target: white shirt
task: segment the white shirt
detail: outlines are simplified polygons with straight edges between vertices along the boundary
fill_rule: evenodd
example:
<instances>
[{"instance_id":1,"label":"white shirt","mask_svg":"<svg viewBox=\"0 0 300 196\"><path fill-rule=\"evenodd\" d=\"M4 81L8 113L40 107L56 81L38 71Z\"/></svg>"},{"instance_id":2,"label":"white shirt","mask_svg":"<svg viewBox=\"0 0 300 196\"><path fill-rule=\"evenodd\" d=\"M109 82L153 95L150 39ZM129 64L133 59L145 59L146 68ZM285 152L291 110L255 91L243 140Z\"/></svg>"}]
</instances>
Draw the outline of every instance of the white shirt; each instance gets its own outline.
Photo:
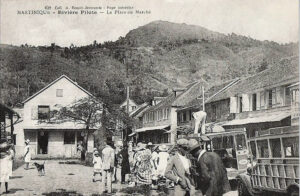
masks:
<instances>
[{"instance_id":1,"label":"white shirt","mask_svg":"<svg viewBox=\"0 0 300 196\"><path fill-rule=\"evenodd\" d=\"M183 165L184 169L188 172L189 172L190 165L189 161L186 157L181 155L181 154L178 153L178 155Z\"/></svg>"}]
</instances>

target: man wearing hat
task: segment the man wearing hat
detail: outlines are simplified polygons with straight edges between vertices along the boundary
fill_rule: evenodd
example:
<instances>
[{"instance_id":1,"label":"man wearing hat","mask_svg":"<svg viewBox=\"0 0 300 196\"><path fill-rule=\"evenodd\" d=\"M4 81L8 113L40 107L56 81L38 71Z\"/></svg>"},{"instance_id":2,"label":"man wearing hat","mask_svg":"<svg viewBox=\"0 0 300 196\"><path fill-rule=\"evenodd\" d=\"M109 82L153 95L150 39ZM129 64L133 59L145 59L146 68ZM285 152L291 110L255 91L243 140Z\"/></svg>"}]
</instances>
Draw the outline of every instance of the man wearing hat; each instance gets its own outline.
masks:
<instances>
[{"instance_id":1,"label":"man wearing hat","mask_svg":"<svg viewBox=\"0 0 300 196\"><path fill-rule=\"evenodd\" d=\"M227 172L219 155L214 152L206 152L206 150L202 149L198 143L195 139L190 139L188 142L188 148L193 157L197 159L196 171L200 176L199 186L203 194L207 196L220 196L229 191L230 187L227 175Z\"/></svg>"},{"instance_id":2,"label":"man wearing hat","mask_svg":"<svg viewBox=\"0 0 300 196\"><path fill-rule=\"evenodd\" d=\"M190 160L186 157L186 153L188 148L188 140L184 139L179 139L177 142L175 149L176 150L175 154L168 162L165 173L165 177L175 182L175 186L170 195L179 196L180 196L191 195L189 196L195 195L195 187L191 177L190 178L191 173L190 172L191 164Z\"/></svg>"}]
</instances>

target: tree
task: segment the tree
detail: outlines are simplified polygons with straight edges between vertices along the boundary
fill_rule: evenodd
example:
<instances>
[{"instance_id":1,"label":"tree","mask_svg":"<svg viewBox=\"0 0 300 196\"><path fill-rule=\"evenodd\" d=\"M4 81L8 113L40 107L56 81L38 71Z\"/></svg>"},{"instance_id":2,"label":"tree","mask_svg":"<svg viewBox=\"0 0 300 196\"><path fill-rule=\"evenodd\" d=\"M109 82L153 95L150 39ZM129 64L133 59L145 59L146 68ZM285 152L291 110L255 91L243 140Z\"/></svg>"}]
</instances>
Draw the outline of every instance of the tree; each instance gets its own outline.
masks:
<instances>
[{"instance_id":1,"label":"tree","mask_svg":"<svg viewBox=\"0 0 300 196\"><path fill-rule=\"evenodd\" d=\"M87 152L87 148L88 132L91 129L99 129L101 126L102 113L103 109L103 104L95 98L89 96L78 100L67 106L57 106L58 109L56 110L51 111L51 118L49 123L56 123L73 122L77 124L83 125L85 128L85 132L83 142L82 160L85 160L85 153Z\"/></svg>"}]
</instances>

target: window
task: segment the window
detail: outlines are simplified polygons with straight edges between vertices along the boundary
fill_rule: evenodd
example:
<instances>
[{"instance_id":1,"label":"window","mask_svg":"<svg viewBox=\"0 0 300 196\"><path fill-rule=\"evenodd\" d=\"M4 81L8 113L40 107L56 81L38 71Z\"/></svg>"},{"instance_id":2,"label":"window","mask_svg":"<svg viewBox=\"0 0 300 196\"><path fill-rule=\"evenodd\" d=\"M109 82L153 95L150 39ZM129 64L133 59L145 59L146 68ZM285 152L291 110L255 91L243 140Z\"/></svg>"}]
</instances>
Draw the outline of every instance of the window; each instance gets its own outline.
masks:
<instances>
[{"instance_id":1,"label":"window","mask_svg":"<svg viewBox=\"0 0 300 196\"><path fill-rule=\"evenodd\" d=\"M246 140L246 138L244 134L239 134L235 136L236 138L237 150L240 150L247 149Z\"/></svg>"},{"instance_id":2,"label":"window","mask_svg":"<svg viewBox=\"0 0 300 196\"><path fill-rule=\"evenodd\" d=\"M239 112L240 114L243 110L243 106L242 108L243 104L242 97L239 97Z\"/></svg>"},{"instance_id":3,"label":"window","mask_svg":"<svg viewBox=\"0 0 300 196\"><path fill-rule=\"evenodd\" d=\"M268 101L268 107L271 108L276 104L276 89L275 88L273 89L268 91L269 98Z\"/></svg>"},{"instance_id":4,"label":"window","mask_svg":"<svg viewBox=\"0 0 300 196\"><path fill-rule=\"evenodd\" d=\"M189 110L189 120L192 120L192 110Z\"/></svg>"},{"instance_id":5,"label":"window","mask_svg":"<svg viewBox=\"0 0 300 196\"><path fill-rule=\"evenodd\" d=\"M257 102L257 94L253 94L252 97L252 111L256 111L258 109L256 108Z\"/></svg>"},{"instance_id":6,"label":"window","mask_svg":"<svg viewBox=\"0 0 300 196\"><path fill-rule=\"evenodd\" d=\"M50 107L48 106L38 106L38 119L40 120L49 119L50 117Z\"/></svg>"},{"instance_id":7,"label":"window","mask_svg":"<svg viewBox=\"0 0 300 196\"><path fill-rule=\"evenodd\" d=\"M261 141L257 141L258 153L259 157L262 158L269 158L269 157L268 141L266 140L259 140Z\"/></svg>"},{"instance_id":8,"label":"window","mask_svg":"<svg viewBox=\"0 0 300 196\"><path fill-rule=\"evenodd\" d=\"M168 107L167 110L167 119L169 119L169 112L170 112Z\"/></svg>"},{"instance_id":9,"label":"window","mask_svg":"<svg viewBox=\"0 0 300 196\"><path fill-rule=\"evenodd\" d=\"M234 148L234 143L233 136L223 136L222 141L223 139L222 143L223 141L223 148L226 149L230 148Z\"/></svg>"},{"instance_id":10,"label":"window","mask_svg":"<svg viewBox=\"0 0 300 196\"><path fill-rule=\"evenodd\" d=\"M292 100L291 95L291 93L289 88L285 88L285 105L287 106L291 105L291 100L292 102L291 98Z\"/></svg>"},{"instance_id":11,"label":"window","mask_svg":"<svg viewBox=\"0 0 300 196\"><path fill-rule=\"evenodd\" d=\"M299 138L297 137L292 137L288 138L284 138L282 139L284 151L285 157L299 157Z\"/></svg>"},{"instance_id":12,"label":"window","mask_svg":"<svg viewBox=\"0 0 300 196\"><path fill-rule=\"evenodd\" d=\"M263 90L260 94L260 109L264 109L265 107L265 93Z\"/></svg>"},{"instance_id":13,"label":"window","mask_svg":"<svg viewBox=\"0 0 300 196\"><path fill-rule=\"evenodd\" d=\"M272 152L272 156L273 158L280 157L281 157L281 146L280 139L278 138L276 139L270 139L270 147Z\"/></svg>"},{"instance_id":14,"label":"window","mask_svg":"<svg viewBox=\"0 0 300 196\"><path fill-rule=\"evenodd\" d=\"M63 89L56 89L56 97L63 97Z\"/></svg>"},{"instance_id":15,"label":"window","mask_svg":"<svg viewBox=\"0 0 300 196\"><path fill-rule=\"evenodd\" d=\"M68 131L64 132L64 144L75 144L75 132L71 131Z\"/></svg>"},{"instance_id":16,"label":"window","mask_svg":"<svg viewBox=\"0 0 300 196\"><path fill-rule=\"evenodd\" d=\"M252 154L254 159L258 158L257 157L257 155L255 141L250 141L250 145L251 151Z\"/></svg>"},{"instance_id":17,"label":"window","mask_svg":"<svg viewBox=\"0 0 300 196\"><path fill-rule=\"evenodd\" d=\"M186 116L187 118L186 113L184 110L183 115L183 119L182 117L183 122L187 121L187 120Z\"/></svg>"},{"instance_id":18,"label":"window","mask_svg":"<svg viewBox=\"0 0 300 196\"><path fill-rule=\"evenodd\" d=\"M212 122L215 122L216 120L216 114L217 116L216 109L217 111L216 105L212 105Z\"/></svg>"}]
</instances>

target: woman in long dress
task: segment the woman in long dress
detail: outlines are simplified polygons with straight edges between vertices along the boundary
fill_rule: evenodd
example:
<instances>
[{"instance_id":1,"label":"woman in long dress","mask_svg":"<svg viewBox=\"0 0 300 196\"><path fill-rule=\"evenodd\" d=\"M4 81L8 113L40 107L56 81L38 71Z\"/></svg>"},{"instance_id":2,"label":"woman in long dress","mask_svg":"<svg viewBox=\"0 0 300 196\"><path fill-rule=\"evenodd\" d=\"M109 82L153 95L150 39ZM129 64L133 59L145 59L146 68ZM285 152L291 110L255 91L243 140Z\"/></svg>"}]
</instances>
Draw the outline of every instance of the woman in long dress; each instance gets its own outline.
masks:
<instances>
[{"instance_id":1,"label":"woman in long dress","mask_svg":"<svg viewBox=\"0 0 300 196\"><path fill-rule=\"evenodd\" d=\"M168 147L167 146L163 144L164 145L159 146L159 148L158 148L160 152L158 154L158 158L157 173L159 176L164 177L165 172L168 162L170 156L168 152L166 151L168 151Z\"/></svg>"},{"instance_id":2,"label":"woman in long dress","mask_svg":"<svg viewBox=\"0 0 300 196\"><path fill-rule=\"evenodd\" d=\"M11 163L10 160L12 159L12 155L10 153L9 148L10 148L6 140L5 139L1 139L0 142L0 188L3 181L5 184L5 189L7 194L9 192L8 187L9 177L11 173L10 170L9 164Z\"/></svg>"},{"instance_id":3,"label":"woman in long dress","mask_svg":"<svg viewBox=\"0 0 300 196\"><path fill-rule=\"evenodd\" d=\"M29 164L31 160L31 153L29 143L31 142L27 139L25 142L25 146L26 145L24 149L24 154L25 168L23 169L28 170L29 168Z\"/></svg>"}]
</instances>

